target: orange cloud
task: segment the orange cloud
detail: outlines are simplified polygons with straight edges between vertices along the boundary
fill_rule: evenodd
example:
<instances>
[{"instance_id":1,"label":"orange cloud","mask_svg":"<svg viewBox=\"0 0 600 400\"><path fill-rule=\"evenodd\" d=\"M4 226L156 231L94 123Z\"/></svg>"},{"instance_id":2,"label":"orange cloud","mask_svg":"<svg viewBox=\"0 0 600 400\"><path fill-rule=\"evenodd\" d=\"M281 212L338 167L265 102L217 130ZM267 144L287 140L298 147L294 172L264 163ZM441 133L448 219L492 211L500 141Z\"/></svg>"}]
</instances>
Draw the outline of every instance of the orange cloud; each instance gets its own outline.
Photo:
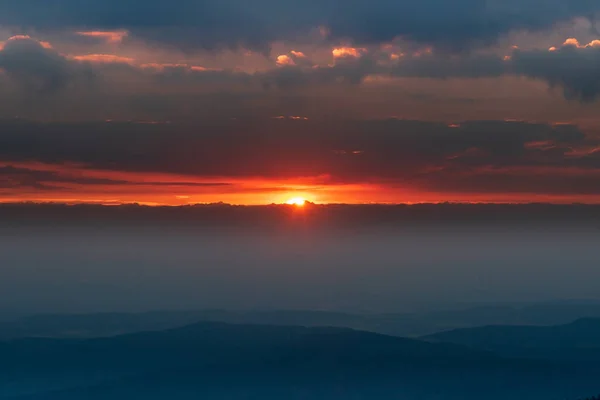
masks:
<instances>
[{"instance_id":1,"label":"orange cloud","mask_svg":"<svg viewBox=\"0 0 600 400\"><path fill-rule=\"evenodd\" d=\"M121 31L86 31L76 32L77 35L82 36L88 37L97 38L104 40L108 43L114 44L121 43L124 38L128 36L128 32L123 30Z\"/></svg>"},{"instance_id":2,"label":"orange cloud","mask_svg":"<svg viewBox=\"0 0 600 400\"><path fill-rule=\"evenodd\" d=\"M563 46L572 46L578 48L588 48L592 47L595 48L600 47L600 40L592 40L590 43L583 45L575 38L568 38L563 44Z\"/></svg>"},{"instance_id":3,"label":"orange cloud","mask_svg":"<svg viewBox=\"0 0 600 400\"><path fill-rule=\"evenodd\" d=\"M296 65L295 61L290 57L287 55L280 55L277 57L276 64L279 66L292 66Z\"/></svg>"},{"instance_id":4,"label":"orange cloud","mask_svg":"<svg viewBox=\"0 0 600 400\"><path fill-rule=\"evenodd\" d=\"M337 48L334 48L332 51L333 57L337 59L338 58L343 58L347 57L360 58L367 50L363 48L345 47L341 47Z\"/></svg>"},{"instance_id":5,"label":"orange cloud","mask_svg":"<svg viewBox=\"0 0 600 400\"><path fill-rule=\"evenodd\" d=\"M9 38L8 41L13 40L22 40L33 39L28 35L14 35Z\"/></svg>"},{"instance_id":6,"label":"orange cloud","mask_svg":"<svg viewBox=\"0 0 600 400\"><path fill-rule=\"evenodd\" d=\"M563 44L563 46L574 46L578 48L582 46L580 45L579 41L575 38L568 38Z\"/></svg>"},{"instance_id":7,"label":"orange cloud","mask_svg":"<svg viewBox=\"0 0 600 400\"><path fill-rule=\"evenodd\" d=\"M221 69L215 68L208 68L200 66L191 66L187 64L183 63L146 63L139 65L140 68L147 69L153 69L158 71L162 71L169 68L181 68L186 69L190 71L200 72L211 71L222 71Z\"/></svg>"},{"instance_id":8,"label":"orange cloud","mask_svg":"<svg viewBox=\"0 0 600 400\"><path fill-rule=\"evenodd\" d=\"M600 48L600 40L594 40L590 42L586 47L589 47Z\"/></svg>"},{"instance_id":9,"label":"orange cloud","mask_svg":"<svg viewBox=\"0 0 600 400\"><path fill-rule=\"evenodd\" d=\"M210 68L199 66L189 66L189 69L192 71L200 72L211 71L222 71L222 69L218 68Z\"/></svg>"},{"instance_id":10,"label":"orange cloud","mask_svg":"<svg viewBox=\"0 0 600 400\"><path fill-rule=\"evenodd\" d=\"M52 49L53 47L50 42L44 41L38 41L34 39L28 35L15 35L11 37L6 41L0 41L0 50L2 50L7 42L17 40L34 40L38 42L43 48L48 49Z\"/></svg>"},{"instance_id":11,"label":"orange cloud","mask_svg":"<svg viewBox=\"0 0 600 400\"><path fill-rule=\"evenodd\" d=\"M188 64L170 63L146 63L140 65L139 64L140 68L150 69L163 70L167 68L188 68Z\"/></svg>"},{"instance_id":12,"label":"orange cloud","mask_svg":"<svg viewBox=\"0 0 600 400\"><path fill-rule=\"evenodd\" d=\"M87 55L83 55L71 56L72 59L83 62L104 63L110 63L133 64L135 59L131 58L108 54L89 54Z\"/></svg>"},{"instance_id":13,"label":"orange cloud","mask_svg":"<svg viewBox=\"0 0 600 400\"><path fill-rule=\"evenodd\" d=\"M294 56L300 58L305 58L306 56L303 52L297 51L292 50L290 53Z\"/></svg>"}]
</instances>

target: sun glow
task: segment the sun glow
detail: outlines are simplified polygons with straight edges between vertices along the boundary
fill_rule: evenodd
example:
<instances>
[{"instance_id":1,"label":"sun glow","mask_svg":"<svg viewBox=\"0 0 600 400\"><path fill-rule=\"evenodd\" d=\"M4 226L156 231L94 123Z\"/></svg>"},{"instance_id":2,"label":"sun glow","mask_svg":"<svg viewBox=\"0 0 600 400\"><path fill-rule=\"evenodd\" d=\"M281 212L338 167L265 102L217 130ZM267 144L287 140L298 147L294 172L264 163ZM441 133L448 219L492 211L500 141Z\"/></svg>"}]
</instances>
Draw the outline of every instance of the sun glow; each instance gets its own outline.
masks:
<instances>
[{"instance_id":1,"label":"sun glow","mask_svg":"<svg viewBox=\"0 0 600 400\"><path fill-rule=\"evenodd\" d=\"M304 198L299 197L295 197L290 199L285 204L297 206L298 207L302 207L305 205L306 201Z\"/></svg>"}]
</instances>

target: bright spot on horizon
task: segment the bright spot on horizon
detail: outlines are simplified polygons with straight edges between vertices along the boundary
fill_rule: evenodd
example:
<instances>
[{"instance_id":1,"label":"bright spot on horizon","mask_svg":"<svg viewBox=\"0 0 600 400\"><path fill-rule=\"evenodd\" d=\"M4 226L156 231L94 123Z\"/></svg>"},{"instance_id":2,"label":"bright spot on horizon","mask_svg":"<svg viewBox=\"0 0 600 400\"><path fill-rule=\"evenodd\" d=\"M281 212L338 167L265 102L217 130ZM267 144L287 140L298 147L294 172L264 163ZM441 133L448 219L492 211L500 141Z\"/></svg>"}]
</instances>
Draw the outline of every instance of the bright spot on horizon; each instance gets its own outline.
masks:
<instances>
[{"instance_id":1,"label":"bright spot on horizon","mask_svg":"<svg viewBox=\"0 0 600 400\"><path fill-rule=\"evenodd\" d=\"M299 197L295 197L290 199L285 203L289 205L294 205L298 207L301 207L305 205L306 201L304 198Z\"/></svg>"}]
</instances>

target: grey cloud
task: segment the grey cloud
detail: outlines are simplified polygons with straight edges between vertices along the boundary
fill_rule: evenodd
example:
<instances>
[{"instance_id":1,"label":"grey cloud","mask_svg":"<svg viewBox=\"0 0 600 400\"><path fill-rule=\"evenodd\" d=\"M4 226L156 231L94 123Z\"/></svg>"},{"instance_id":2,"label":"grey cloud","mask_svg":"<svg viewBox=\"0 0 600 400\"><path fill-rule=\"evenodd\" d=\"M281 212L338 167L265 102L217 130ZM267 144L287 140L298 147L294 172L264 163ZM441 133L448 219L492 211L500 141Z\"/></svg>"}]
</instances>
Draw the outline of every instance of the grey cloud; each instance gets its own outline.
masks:
<instances>
[{"instance_id":1,"label":"grey cloud","mask_svg":"<svg viewBox=\"0 0 600 400\"><path fill-rule=\"evenodd\" d=\"M493 78L512 75L529 77L547 82L549 86L563 88L565 99L594 102L600 94L600 44L593 46L563 46L553 51L545 50L517 50L507 59L494 55L476 55L450 56L442 54L429 54L415 57L408 55L394 64L380 65L376 56L364 56L360 59L329 67L315 68L287 67L279 71L265 73L266 80L284 88L304 86L310 84L351 83L361 83L368 75L377 75L397 77L445 79L454 78Z\"/></svg>"},{"instance_id":2,"label":"grey cloud","mask_svg":"<svg viewBox=\"0 0 600 400\"><path fill-rule=\"evenodd\" d=\"M70 86L73 90L59 99L52 99L53 107L59 107L61 102L86 104L84 99L91 97L103 99L104 107L113 95L129 101L127 107L157 108L157 115L182 113L193 99L189 96L213 93L212 108L219 102L223 110L234 104L242 105L247 100L244 96L274 98L292 89L302 90L340 84L355 85L364 81L368 76L415 77L439 79L498 77L512 75L525 76L545 81L550 85L562 87L567 98L588 101L595 100L600 90L600 47L564 46L554 51L543 50L515 51L509 60L494 55L476 54L451 55L435 52L418 56L408 55L392 62L386 53L372 50L359 57L338 58L333 65L313 66L307 58L297 65L282 66L255 73L248 73L229 70L207 70L185 65L138 66L123 62L80 62L68 58L32 39L9 40L0 54L0 68L5 70L9 78L27 91L51 93ZM268 90L278 88L280 92ZM226 104L218 99L226 99ZM38 103L44 99L34 99Z\"/></svg>"},{"instance_id":3,"label":"grey cloud","mask_svg":"<svg viewBox=\"0 0 600 400\"><path fill-rule=\"evenodd\" d=\"M409 40L451 50L459 50L495 42L498 37L513 30L540 30L550 28L555 23L578 17L590 17L600 12L600 4L595 0L396 0L284 0L180 0L176 1L148 0L141 3L136 0L58 0L51 2L40 0L3 0L0 4L0 24L46 30L81 29L129 29L132 35L152 42L184 49L215 49L223 47L242 47L265 51L273 41L295 39L320 26L329 27L329 40L338 41L348 39L362 43L381 43L401 36Z\"/></svg>"},{"instance_id":4,"label":"grey cloud","mask_svg":"<svg viewBox=\"0 0 600 400\"><path fill-rule=\"evenodd\" d=\"M408 58L390 69L391 76L406 77L418 77L442 79L453 78L468 78L499 77L506 74L509 70L506 63L502 58L492 55L466 55L462 57L439 57L435 55L424 55L426 56Z\"/></svg>"},{"instance_id":5,"label":"grey cloud","mask_svg":"<svg viewBox=\"0 0 600 400\"><path fill-rule=\"evenodd\" d=\"M67 86L72 79L81 74L84 70L75 68L75 65L51 49L44 48L40 42L26 38L8 40L0 52L0 67L17 83L28 90L32 90L40 92L52 92Z\"/></svg>"},{"instance_id":6,"label":"grey cloud","mask_svg":"<svg viewBox=\"0 0 600 400\"><path fill-rule=\"evenodd\" d=\"M515 73L533 78L545 80L552 86L562 88L567 99L576 99L586 102L595 101L600 94L600 45L596 47L579 47L572 45L567 45L552 51L541 50L533 51L515 51L512 64Z\"/></svg>"},{"instance_id":7,"label":"grey cloud","mask_svg":"<svg viewBox=\"0 0 600 400\"><path fill-rule=\"evenodd\" d=\"M338 59L335 64L327 66L287 66L270 70L266 72L256 74L255 77L266 87L292 88L305 87L313 85L344 84L358 84L362 82L367 75L379 73L381 69L376 65L376 60L370 57L362 57L358 58Z\"/></svg>"}]
</instances>

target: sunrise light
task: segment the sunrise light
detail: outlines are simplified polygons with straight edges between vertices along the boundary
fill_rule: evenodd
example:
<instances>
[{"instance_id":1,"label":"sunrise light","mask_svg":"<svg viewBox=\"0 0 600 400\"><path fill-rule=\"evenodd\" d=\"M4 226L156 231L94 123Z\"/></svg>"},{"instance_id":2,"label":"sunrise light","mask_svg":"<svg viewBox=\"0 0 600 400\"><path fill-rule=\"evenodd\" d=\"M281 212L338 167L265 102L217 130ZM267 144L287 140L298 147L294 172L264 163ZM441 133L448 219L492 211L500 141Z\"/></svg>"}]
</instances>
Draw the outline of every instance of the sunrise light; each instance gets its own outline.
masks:
<instances>
[{"instance_id":1,"label":"sunrise light","mask_svg":"<svg viewBox=\"0 0 600 400\"><path fill-rule=\"evenodd\" d=\"M297 206L298 207L302 207L306 204L306 200L303 198L299 197L295 197L290 199L285 204Z\"/></svg>"}]
</instances>

